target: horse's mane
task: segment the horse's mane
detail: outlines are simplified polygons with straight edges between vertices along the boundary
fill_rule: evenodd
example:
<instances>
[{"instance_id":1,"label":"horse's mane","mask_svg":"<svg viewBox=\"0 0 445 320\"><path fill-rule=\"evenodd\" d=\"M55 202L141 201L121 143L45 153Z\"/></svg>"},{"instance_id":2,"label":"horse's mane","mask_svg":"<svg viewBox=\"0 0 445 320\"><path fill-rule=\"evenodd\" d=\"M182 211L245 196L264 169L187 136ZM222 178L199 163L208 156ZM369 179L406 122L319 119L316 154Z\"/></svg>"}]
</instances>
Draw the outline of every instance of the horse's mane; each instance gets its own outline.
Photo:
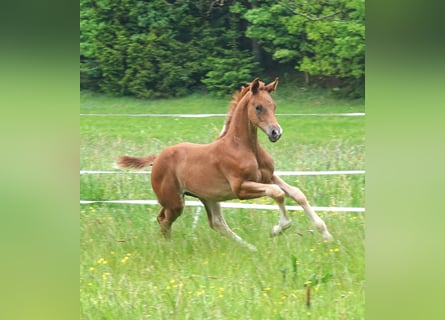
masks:
<instances>
[{"instance_id":1,"label":"horse's mane","mask_svg":"<svg viewBox=\"0 0 445 320\"><path fill-rule=\"evenodd\" d=\"M249 93L250 86L242 86L240 91L235 92L232 96L232 99L230 103L225 123L221 132L218 137L218 139L222 138L227 132L232 120L232 115L235 109L241 100L246 94L248 91Z\"/></svg>"}]
</instances>

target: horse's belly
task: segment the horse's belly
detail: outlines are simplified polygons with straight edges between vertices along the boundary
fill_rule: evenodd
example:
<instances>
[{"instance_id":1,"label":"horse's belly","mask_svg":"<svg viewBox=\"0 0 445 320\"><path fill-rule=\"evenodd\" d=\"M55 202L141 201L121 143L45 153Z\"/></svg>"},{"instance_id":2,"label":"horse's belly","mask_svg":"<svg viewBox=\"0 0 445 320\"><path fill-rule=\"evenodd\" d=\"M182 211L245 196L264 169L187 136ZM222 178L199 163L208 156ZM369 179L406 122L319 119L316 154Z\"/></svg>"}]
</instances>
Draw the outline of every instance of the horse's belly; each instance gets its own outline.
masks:
<instances>
[{"instance_id":1,"label":"horse's belly","mask_svg":"<svg viewBox=\"0 0 445 320\"><path fill-rule=\"evenodd\" d=\"M214 175L204 174L206 175L198 174L200 175L191 176L187 180L182 183L184 192L188 192L200 198L216 201L223 201L236 198L236 197L231 188L229 183L223 178Z\"/></svg>"}]
</instances>

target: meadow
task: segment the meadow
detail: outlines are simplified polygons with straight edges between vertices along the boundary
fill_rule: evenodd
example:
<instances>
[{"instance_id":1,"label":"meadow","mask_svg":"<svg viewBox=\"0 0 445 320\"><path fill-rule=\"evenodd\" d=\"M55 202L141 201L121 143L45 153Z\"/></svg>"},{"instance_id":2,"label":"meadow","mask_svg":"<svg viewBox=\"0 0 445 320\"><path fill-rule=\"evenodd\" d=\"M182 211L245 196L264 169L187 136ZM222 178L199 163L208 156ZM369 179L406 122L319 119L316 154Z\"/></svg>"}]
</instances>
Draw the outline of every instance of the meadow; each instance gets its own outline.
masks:
<instances>
[{"instance_id":1,"label":"meadow","mask_svg":"<svg viewBox=\"0 0 445 320\"><path fill-rule=\"evenodd\" d=\"M258 252L252 252L210 229L204 211L195 222L196 207L187 207L173 226L172 241L163 240L156 221L158 206L101 203L80 205L80 297L81 319L363 319L365 304L364 226L365 214L346 212L318 212L335 238L332 243L325 243L318 233L314 231L303 211L289 211L294 225L279 237L269 238L269 230L278 220L278 212L252 209L223 209L227 222L244 240L257 246ZM139 156L159 152L166 146L184 141L208 143L216 138L224 122L224 117L196 118L162 117L94 117L82 116L80 120L80 170L112 170L117 156L126 154ZM259 140L274 158L276 170L364 170L365 164L364 117L277 116L284 132L283 137L275 144L270 143L262 133ZM82 91L80 102L80 113L225 113L230 99L196 94L183 98L159 100L141 100L105 96ZM287 176L282 178L303 190L313 206L330 206L365 207L364 175L333 175L329 176ZM155 199L148 174L125 173L116 175L80 175L80 200ZM277 105L277 114L364 112L364 101L338 100L321 91L303 91L279 86L273 97ZM274 204L270 199L262 198L247 202ZM311 293L310 306L306 306L308 285ZM297 205L288 199L288 205Z\"/></svg>"}]
</instances>

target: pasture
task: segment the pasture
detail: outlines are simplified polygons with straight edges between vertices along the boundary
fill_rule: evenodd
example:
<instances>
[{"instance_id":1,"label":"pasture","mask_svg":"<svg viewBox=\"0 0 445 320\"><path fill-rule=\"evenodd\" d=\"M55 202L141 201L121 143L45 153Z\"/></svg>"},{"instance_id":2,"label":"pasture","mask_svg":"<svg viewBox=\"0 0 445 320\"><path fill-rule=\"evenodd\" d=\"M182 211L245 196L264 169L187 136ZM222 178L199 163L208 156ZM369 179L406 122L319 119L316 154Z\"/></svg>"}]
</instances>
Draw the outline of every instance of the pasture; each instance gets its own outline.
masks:
<instances>
[{"instance_id":1,"label":"pasture","mask_svg":"<svg viewBox=\"0 0 445 320\"><path fill-rule=\"evenodd\" d=\"M332 243L325 243L302 211L289 211L294 225L279 237L269 238L269 230L277 221L278 211L246 209L223 209L226 220L235 232L258 248L258 252L252 252L209 228L205 211L195 221L196 207L188 207L173 225L171 242L162 239L156 219L158 205L100 204L80 205L80 297L81 319L363 319L365 299L364 230L365 213L319 212L335 239ZM161 151L164 147L184 141L208 144L216 138L224 122L225 117L193 118L165 117L86 117L80 118L80 170L113 170L113 163L120 154L140 156ZM364 117L277 116L278 120L284 132L280 140L272 145L260 131L260 142L274 158L277 171L360 170L365 169ZM80 113L225 113L230 100L203 95L194 95L184 98L154 101L145 101L128 98L115 98L82 92ZM364 188L364 175L330 175L326 176L283 176L285 181L300 188L313 206L348 207L365 207ZM134 174L129 171L122 174L80 175L80 200L155 199L148 174ZM277 114L365 112L363 103L336 100L319 93L297 91L279 86L273 96L277 106ZM259 198L248 203L273 204L269 198ZM311 293L310 306L306 306L308 285ZM289 205L297 204L287 199Z\"/></svg>"}]
</instances>

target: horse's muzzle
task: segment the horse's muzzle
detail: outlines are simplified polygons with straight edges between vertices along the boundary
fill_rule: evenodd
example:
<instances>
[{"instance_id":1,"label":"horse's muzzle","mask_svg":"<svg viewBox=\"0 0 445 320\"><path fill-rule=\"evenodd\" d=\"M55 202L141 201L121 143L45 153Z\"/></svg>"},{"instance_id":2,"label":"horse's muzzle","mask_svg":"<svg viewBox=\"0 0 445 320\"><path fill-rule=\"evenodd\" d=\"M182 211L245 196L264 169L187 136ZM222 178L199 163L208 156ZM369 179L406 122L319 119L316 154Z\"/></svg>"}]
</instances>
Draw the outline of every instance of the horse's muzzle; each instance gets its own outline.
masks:
<instances>
[{"instance_id":1,"label":"horse's muzzle","mask_svg":"<svg viewBox=\"0 0 445 320\"><path fill-rule=\"evenodd\" d=\"M282 134L282 130L280 126L271 126L267 132L268 137L271 142L275 142L279 140Z\"/></svg>"}]
</instances>

